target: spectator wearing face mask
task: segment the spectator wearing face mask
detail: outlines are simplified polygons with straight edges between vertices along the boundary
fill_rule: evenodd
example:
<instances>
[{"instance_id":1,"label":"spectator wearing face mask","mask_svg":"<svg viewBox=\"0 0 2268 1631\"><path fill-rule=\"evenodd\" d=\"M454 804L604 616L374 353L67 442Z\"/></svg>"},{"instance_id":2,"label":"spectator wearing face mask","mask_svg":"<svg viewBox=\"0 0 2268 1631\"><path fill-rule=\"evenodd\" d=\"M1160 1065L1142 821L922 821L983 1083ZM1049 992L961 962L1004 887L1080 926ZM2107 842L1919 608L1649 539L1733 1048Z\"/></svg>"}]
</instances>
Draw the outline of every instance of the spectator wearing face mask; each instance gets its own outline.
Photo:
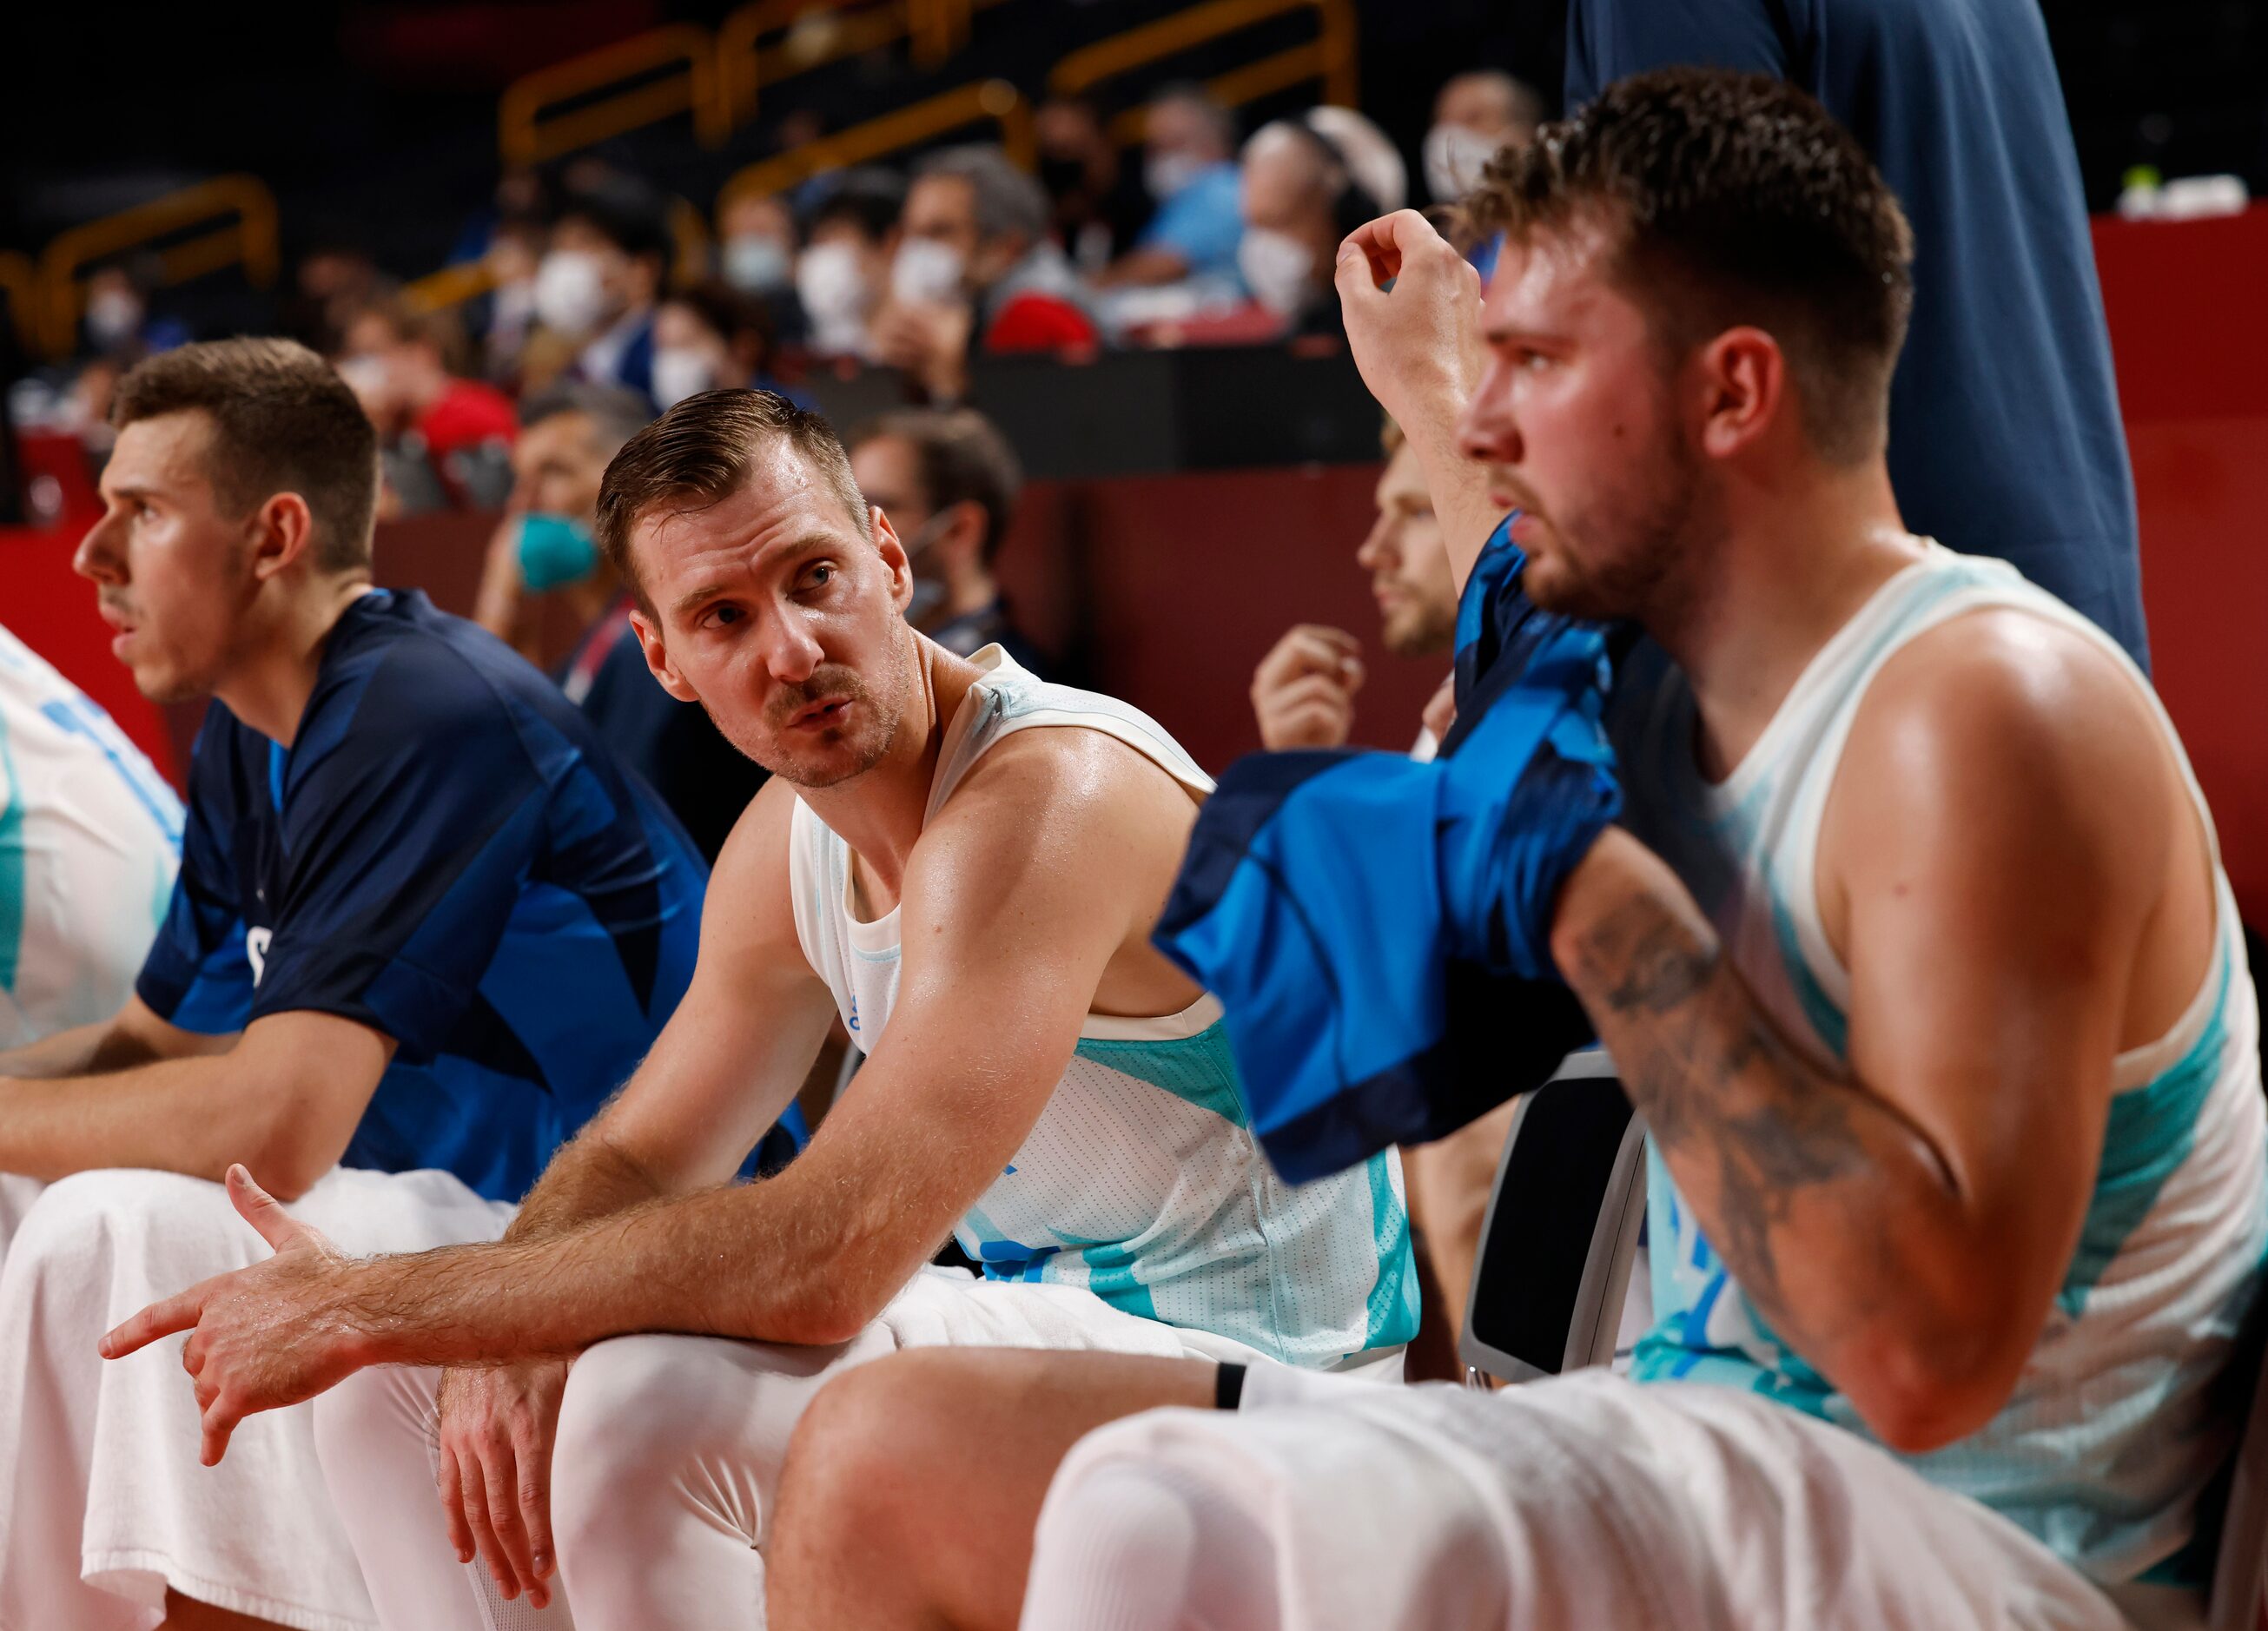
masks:
<instances>
[{"instance_id":1,"label":"spectator wearing face mask","mask_svg":"<svg viewBox=\"0 0 2268 1631\"><path fill-rule=\"evenodd\" d=\"M151 315L149 304L150 282L123 265L99 268L86 280L81 330L86 354L126 367L148 355L188 342L190 335L186 327L176 320Z\"/></svg>"},{"instance_id":2,"label":"spectator wearing face mask","mask_svg":"<svg viewBox=\"0 0 2268 1631\"><path fill-rule=\"evenodd\" d=\"M778 342L791 346L803 343L807 324L793 283L799 240L795 216L784 201L771 194L741 193L728 196L718 209L718 272L724 283L764 305Z\"/></svg>"},{"instance_id":3,"label":"spectator wearing face mask","mask_svg":"<svg viewBox=\"0 0 2268 1631\"><path fill-rule=\"evenodd\" d=\"M711 281L680 291L661 303L656 315L654 377L657 404L663 411L686 398L711 389L752 387L771 391L808 407L801 394L781 383L772 373L777 347L770 309L761 300L726 283Z\"/></svg>"},{"instance_id":4,"label":"spectator wearing face mask","mask_svg":"<svg viewBox=\"0 0 2268 1631\"><path fill-rule=\"evenodd\" d=\"M643 399L623 389L570 381L532 398L524 406L513 462L516 478L506 516L490 547L475 620L532 658L537 657L541 603L548 596L566 606L583 632L553 675L567 697L587 715L619 763L645 778L711 862L766 774L724 740L698 703L678 702L653 679L630 621L632 598L598 548L593 532L600 481L609 459L649 419Z\"/></svg>"},{"instance_id":5,"label":"spectator wearing face mask","mask_svg":"<svg viewBox=\"0 0 2268 1631\"><path fill-rule=\"evenodd\" d=\"M1147 106L1143 180L1157 209L1132 249L1095 280L1102 287L1158 285L1201 277L1231 282L1236 278L1239 246L1243 234L1233 119L1201 85L1180 84L1160 91Z\"/></svg>"},{"instance_id":6,"label":"spectator wearing face mask","mask_svg":"<svg viewBox=\"0 0 2268 1631\"><path fill-rule=\"evenodd\" d=\"M1373 124L1349 109L1320 107L1300 117L1270 122L1247 142L1241 158L1241 200L1244 231L1239 251L1239 268L1255 298L1280 318L1292 334L1339 333L1339 306L1332 280L1338 245L1350 231L1369 220L1403 206L1407 177L1397 152Z\"/></svg>"},{"instance_id":7,"label":"spectator wearing face mask","mask_svg":"<svg viewBox=\"0 0 2268 1631\"><path fill-rule=\"evenodd\" d=\"M462 337L452 335L438 317L414 315L394 300L365 308L348 320L338 369L377 429L387 488L400 503L396 513L442 507L494 506L512 487L510 452L519 422L510 399L492 386L460 377L449 365L450 340Z\"/></svg>"},{"instance_id":8,"label":"spectator wearing face mask","mask_svg":"<svg viewBox=\"0 0 2268 1631\"><path fill-rule=\"evenodd\" d=\"M1454 204L1476 187L1486 163L1506 145L1524 145L1532 139L1543 114L1541 100L1535 90L1501 70L1476 70L1454 76L1443 84L1437 96L1432 121L1422 146L1423 170L1430 200L1438 204Z\"/></svg>"},{"instance_id":9,"label":"spectator wearing face mask","mask_svg":"<svg viewBox=\"0 0 2268 1631\"><path fill-rule=\"evenodd\" d=\"M653 321L670 246L662 200L640 185L622 178L607 178L569 195L551 230L549 245L536 274L534 290L534 313L541 325L575 348L570 376L586 383L617 385L652 401Z\"/></svg>"},{"instance_id":10,"label":"spectator wearing face mask","mask_svg":"<svg viewBox=\"0 0 2268 1631\"><path fill-rule=\"evenodd\" d=\"M845 171L806 217L804 248L797 261L794 284L809 327L807 344L813 354L822 356L866 356L870 351L869 322L887 291L891 265L890 252L907 192L904 181L894 173L873 165Z\"/></svg>"},{"instance_id":11,"label":"spectator wearing face mask","mask_svg":"<svg viewBox=\"0 0 2268 1631\"><path fill-rule=\"evenodd\" d=\"M1090 276L1100 274L1130 249L1155 209L1138 167L1124 163L1102 107L1091 97L1051 97L1036 109L1034 121L1039 179L1050 201L1052 232L1081 272Z\"/></svg>"},{"instance_id":12,"label":"spectator wearing face mask","mask_svg":"<svg viewBox=\"0 0 2268 1631\"><path fill-rule=\"evenodd\" d=\"M943 150L921 161L909 192L892 268L889 300L873 322L875 358L901 370L932 402L957 402L967 392L967 356L973 348L999 353L1094 346L1099 337L1085 290L1064 251L1048 235L1049 202L1036 180L1015 166L998 146L975 144Z\"/></svg>"},{"instance_id":13,"label":"spectator wearing face mask","mask_svg":"<svg viewBox=\"0 0 2268 1631\"><path fill-rule=\"evenodd\" d=\"M867 502L881 509L903 542L917 580L906 620L944 648L965 658L995 643L1027 670L1043 673L1047 665L1014 625L993 569L1021 484L1020 467L1006 440L989 420L971 408L910 409L887 415L854 430L848 442L852 474Z\"/></svg>"}]
</instances>

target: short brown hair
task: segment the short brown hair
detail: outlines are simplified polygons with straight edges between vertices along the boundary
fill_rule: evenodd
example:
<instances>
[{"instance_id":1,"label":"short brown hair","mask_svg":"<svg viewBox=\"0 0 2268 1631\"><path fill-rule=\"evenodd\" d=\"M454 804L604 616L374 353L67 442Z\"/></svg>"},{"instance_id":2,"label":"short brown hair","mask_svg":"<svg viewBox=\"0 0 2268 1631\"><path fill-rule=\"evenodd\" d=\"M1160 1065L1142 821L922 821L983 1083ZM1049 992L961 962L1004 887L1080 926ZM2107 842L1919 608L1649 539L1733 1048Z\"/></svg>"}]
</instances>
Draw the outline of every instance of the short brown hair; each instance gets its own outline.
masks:
<instances>
[{"instance_id":1,"label":"short brown hair","mask_svg":"<svg viewBox=\"0 0 2268 1631\"><path fill-rule=\"evenodd\" d=\"M913 449L924 494L934 511L964 502L976 502L988 517L980 551L987 566L993 561L1009 528L1022 481L1021 467L1005 437L987 417L969 408L908 408L884 414L854 430L848 444L854 448L884 437L902 439Z\"/></svg>"},{"instance_id":2,"label":"short brown hair","mask_svg":"<svg viewBox=\"0 0 2268 1631\"><path fill-rule=\"evenodd\" d=\"M822 415L797 407L777 393L752 389L720 389L696 394L679 402L627 442L607 466L598 503L596 533L600 550L650 617L655 613L637 572L631 547L631 531L650 510L676 502L683 509L701 509L734 494L748 482L759 451L782 439L833 489L865 540L873 540L871 520L840 440Z\"/></svg>"},{"instance_id":3,"label":"short brown hair","mask_svg":"<svg viewBox=\"0 0 2268 1631\"><path fill-rule=\"evenodd\" d=\"M1464 209L1476 228L1503 230L1513 243L1595 223L1617 237L1616 281L1651 309L1663 341L1680 351L1728 327L1754 323L1778 340L1798 386L1805 430L1823 459L1847 464L1879 452L1886 437L1888 390L1911 305L1911 232L1896 198L1858 142L1804 92L1767 76L1680 67L1620 79L1572 118L1543 126L1532 144L1499 153Z\"/></svg>"},{"instance_id":4,"label":"short brown hair","mask_svg":"<svg viewBox=\"0 0 2268 1631\"><path fill-rule=\"evenodd\" d=\"M334 573L369 568L379 471L376 432L351 390L324 359L297 342L277 338L238 338L185 345L151 356L128 371L115 388L109 421L117 428L176 412L201 412L212 428L207 474L217 500L226 511L241 516L279 492L294 491L305 501L314 522L312 555L316 569Z\"/></svg>"}]
</instances>

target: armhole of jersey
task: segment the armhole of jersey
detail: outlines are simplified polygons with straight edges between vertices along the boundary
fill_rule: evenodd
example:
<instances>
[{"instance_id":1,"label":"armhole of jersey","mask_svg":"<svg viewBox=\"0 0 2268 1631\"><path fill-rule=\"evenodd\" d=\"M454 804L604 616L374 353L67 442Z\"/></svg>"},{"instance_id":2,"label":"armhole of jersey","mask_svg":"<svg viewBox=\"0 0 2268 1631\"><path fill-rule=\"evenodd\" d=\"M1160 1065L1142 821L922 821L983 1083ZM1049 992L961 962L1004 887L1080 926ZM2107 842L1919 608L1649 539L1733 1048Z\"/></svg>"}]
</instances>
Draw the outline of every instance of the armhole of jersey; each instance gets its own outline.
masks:
<instances>
[{"instance_id":1,"label":"armhole of jersey","mask_svg":"<svg viewBox=\"0 0 2268 1631\"><path fill-rule=\"evenodd\" d=\"M832 961L827 957L826 907L822 893L828 875L822 841L831 835L807 805L797 797L792 812L787 860L792 909L799 944L814 973L831 985L828 972Z\"/></svg>"}]
</instances>

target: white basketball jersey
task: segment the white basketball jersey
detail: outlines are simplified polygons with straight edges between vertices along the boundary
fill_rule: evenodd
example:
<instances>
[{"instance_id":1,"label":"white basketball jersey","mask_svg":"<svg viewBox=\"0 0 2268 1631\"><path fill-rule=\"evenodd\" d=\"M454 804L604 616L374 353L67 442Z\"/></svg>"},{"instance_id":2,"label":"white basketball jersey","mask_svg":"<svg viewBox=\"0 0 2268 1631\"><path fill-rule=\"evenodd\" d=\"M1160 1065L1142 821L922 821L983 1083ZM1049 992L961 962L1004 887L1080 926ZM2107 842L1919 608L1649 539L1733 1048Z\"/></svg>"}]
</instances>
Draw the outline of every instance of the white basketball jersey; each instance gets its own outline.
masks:
<instances>
[{"instance_id":1,"label":"white basketball jersey","mask_svg":"<svg viewBox=\"0 0 2268 1631\"><path fill-rule=\"evenodd\" d=\"M1417 1297L1399 1158L1390 1151L1347 1173L1295 1188L1275 1177L1245 1125L1219 1003L1208 995L1179 1013L1148 1019L1090 1015L1058 1086L1016 1156L959 1224L955 1238L990 1278L1081 1285L1124 1311L1229 1337L1285 1363L1329 1367L1405 1344L1417 1329ZM864 922L853 912L850 847L799 801L791 821L790 865L794 915L803 951L829 988L855 1042L870 1051L888 1025L900 971L899 911ZM926 813L932 819L983 753L1012 731L1042 725L1101 731L1141 753L1197 796L1211 792L1211 782L1154 721L1116 699L1039 681L993 646L971 659L983 670L946 732Z\"/></svg>"},{"instance_id":2,"label":"white basketball jersey","mask_svg":"<svg viewBox=\"0 0 2268 1631\"><path fill-rule=\"evenodd\" d=\"M4 628L0 628L0 1049L20 1046L60 1030L108 1018L124 1004L169 902L184 819L176 796L109 716Z\"/></svg>"}]
</instances>

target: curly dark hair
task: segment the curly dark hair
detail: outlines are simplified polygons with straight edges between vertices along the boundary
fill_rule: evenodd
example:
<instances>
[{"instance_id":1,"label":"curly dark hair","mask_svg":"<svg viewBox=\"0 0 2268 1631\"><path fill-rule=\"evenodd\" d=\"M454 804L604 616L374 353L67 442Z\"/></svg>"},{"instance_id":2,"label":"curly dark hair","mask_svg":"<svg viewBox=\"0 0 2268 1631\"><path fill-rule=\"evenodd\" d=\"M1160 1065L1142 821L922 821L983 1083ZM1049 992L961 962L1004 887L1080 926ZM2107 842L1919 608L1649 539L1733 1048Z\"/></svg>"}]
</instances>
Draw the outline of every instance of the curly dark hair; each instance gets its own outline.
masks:
<instances>
[{"instance_id":1,"label":"curly dark hair","mask_svg":"<svg viewBox=\"0 0 2268 1631\"><path fill-rule=\"evenodd\" d=\"M1510 243L1589 229L1610 234L1616 283L1647 310L1672 356L1731 326L1753 325L1772 334L1787 358L1808 437L1824 459L1846 464L1879 453L1886 440L1888 389L1911 307L1911 231L1896 197L1857 141L1803 91L1766 76L1680 67L1620 79L1572 117L1542 127L1532 144L1499 153L1462 209L1473 229L1505 231Z\"/></svg>"}]
</instances>

